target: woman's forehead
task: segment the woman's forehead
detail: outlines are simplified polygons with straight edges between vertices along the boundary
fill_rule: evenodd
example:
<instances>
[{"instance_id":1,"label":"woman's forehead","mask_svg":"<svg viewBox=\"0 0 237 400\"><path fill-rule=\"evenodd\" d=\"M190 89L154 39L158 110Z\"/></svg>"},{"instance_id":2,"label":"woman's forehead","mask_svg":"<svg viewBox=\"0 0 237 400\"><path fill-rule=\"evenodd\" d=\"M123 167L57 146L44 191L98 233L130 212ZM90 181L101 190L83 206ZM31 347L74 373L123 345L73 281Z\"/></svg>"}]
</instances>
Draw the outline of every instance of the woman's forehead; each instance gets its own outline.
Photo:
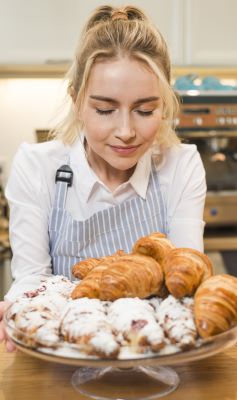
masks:
<instances>
[{"instance_id":1,"label":"woman's forehead","mask_svg":"<svg viewBox=\"0 0 237 400\"><path fill-rule=\"evenodd\" d=\"M127 94L130 91L133 96L142 97L158 95L160 90L159 85L159 80L155 73L147 66L144 65L144 62L133 59L122 57L124 58L114 59L104 61L96 62L92 68L89 77L87 91L89 95L103 94L105 96L111 96L113 93L118 95L126 91Z\"/></svg>"}]
</instances>

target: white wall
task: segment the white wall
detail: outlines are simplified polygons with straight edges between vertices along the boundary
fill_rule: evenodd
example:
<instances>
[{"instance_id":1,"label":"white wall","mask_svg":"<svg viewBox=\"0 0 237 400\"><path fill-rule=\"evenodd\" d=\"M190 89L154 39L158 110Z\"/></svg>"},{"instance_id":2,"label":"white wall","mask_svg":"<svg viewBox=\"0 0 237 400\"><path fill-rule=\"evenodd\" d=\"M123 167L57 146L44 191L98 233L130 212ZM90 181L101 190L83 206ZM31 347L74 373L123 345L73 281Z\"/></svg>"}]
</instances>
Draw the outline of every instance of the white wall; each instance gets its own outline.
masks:
<instances>
[{"instance_id":1,"label":"white wall","mask_svg":"<svg viewBox=\"0 0 237 400\"><path fill-rule=\"evenodd\" d=\"M2 79L0 83L0 162L5 168L4 181L8 176L12 159L20 143L24 141L31 143L36 142L35 129L45 129L53 127L60 116L60 106L64 102L66 86L66 82L61 79Z\"/></svg>"}]
</instances>

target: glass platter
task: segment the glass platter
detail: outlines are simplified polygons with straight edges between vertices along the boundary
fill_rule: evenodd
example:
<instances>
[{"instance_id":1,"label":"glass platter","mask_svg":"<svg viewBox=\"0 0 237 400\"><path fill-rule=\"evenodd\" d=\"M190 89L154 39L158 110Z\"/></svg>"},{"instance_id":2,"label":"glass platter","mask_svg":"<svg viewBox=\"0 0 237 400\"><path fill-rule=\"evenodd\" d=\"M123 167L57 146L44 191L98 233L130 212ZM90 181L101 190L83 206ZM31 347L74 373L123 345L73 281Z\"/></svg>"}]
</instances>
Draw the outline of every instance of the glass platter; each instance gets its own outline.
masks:
<instances>
[{"instance_id":1,"label":"glass platter","mask_svg":"<svg viewBox=\"0 0 237 400\"><path fill-rule=\"evenodd\" d=\"M126 356L126 348L122 358L118 359L99 358L96 356L88 356L83 353L84 348L77 345L61 343L55 348L43 347L33 348L24 344L24 340L20 340L19 337L24 338L22 332L17 332L10 320L11 310L11 306L6 312L4 316L4 321L8 335L15 344L18 349L31 356L47 361L54 362L79 367L72 377L72 384L76 390L92 398L100 400L113 399L136 400L140 399L147 400L158 398L163 396L173 391L178 387L180 380L176 372L172 368L166 367L203 359L212 356L234 345L237 341L237 326L225 332L204 340L197 342L197 347L185 351L167 354L149 353L137 354ZM105 382L111 382L111 378L114 387L119 387L122 393L116 391L108 397ZM139 381L142 386L142 380L146 388L145 392L141 390L134 392L133 385L137 386Z\"/></svg>"}]
</instances>

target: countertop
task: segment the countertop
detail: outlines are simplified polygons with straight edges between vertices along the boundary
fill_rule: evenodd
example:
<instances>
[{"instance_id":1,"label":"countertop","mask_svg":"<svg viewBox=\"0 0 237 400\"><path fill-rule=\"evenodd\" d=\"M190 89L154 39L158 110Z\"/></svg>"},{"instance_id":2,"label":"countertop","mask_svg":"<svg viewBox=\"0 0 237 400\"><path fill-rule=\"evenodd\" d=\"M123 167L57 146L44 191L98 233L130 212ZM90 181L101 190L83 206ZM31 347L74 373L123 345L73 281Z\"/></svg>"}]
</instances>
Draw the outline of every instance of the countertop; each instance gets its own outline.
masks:
<instances>
[{"instance_id":1,"label":"countertop","mask_svg":"<svg viewBox=\"0 0 237 400\"><path fill-rule=\"evenodd\" d=\"M78 400L85 400L89 398L75 391L70 382L71 377L76 368L68 366L40 360L22 353L20 350L14 353L7 353L2 344L0 346L0 400L25 400L29 399L38 400L59 400L63 399ZM180 386L173 393L161 398L169 400L237 400L237 346L235 346L217 355L198 361L178 366L174 368L179 375L181 380ZM108 395L110 389L108 384Z\"/></svg>"}]
</instances>

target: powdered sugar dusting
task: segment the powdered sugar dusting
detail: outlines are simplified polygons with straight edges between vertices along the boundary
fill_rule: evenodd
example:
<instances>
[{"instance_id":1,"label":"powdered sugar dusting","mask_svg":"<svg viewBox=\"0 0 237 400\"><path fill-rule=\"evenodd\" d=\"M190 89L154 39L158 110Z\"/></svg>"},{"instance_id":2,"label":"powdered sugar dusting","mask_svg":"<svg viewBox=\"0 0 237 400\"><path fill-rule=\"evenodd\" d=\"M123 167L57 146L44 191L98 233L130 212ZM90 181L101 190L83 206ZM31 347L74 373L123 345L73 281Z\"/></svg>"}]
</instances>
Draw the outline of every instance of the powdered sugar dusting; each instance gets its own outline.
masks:
<instances>
[{"instance_id":1,"label":"powdered sugar dusting","mask_svg":"<svg viewBox=\"0 0 237 400\"><path fill-rule=\"evenodd\" d=\"M155 296L149 299L129 298L122 298L112 302L95 299L83 298L72 300L70 294L76 285L63 276L44 278L40 287L32 292L27 292L12 305L10 326L14 326L16 337L27 346L51 350L53 354L68 349L72 352L73 345L78 356L114 358L133 358L143 354L171 354L194 346L197 339L197 333L193 313L193 298L176 299L170 295L165 300Z\"/></svg>"}]
</instances>

